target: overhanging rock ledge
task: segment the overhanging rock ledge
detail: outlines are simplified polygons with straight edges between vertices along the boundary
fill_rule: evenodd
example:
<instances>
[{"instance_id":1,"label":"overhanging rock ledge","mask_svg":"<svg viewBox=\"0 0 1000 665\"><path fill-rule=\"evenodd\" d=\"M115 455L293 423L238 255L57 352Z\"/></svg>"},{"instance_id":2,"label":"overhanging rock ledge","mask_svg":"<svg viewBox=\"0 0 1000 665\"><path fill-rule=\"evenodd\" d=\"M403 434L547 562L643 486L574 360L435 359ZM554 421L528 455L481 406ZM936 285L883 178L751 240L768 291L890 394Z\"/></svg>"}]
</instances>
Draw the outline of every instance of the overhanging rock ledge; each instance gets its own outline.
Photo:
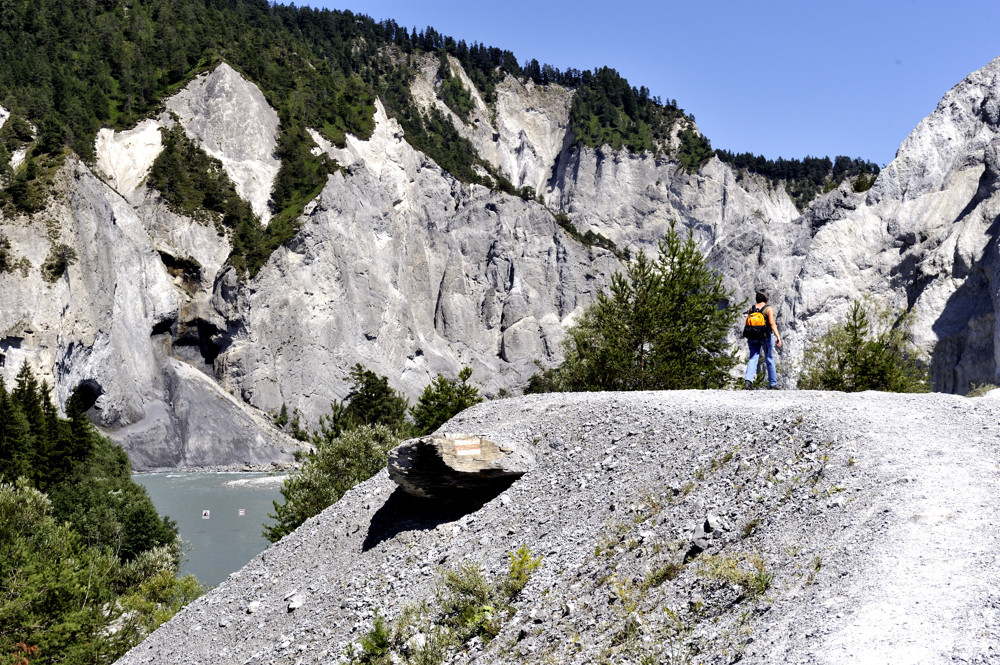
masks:
<instances>
[{"instance_id":1,"label":"overhanging rock ledge","mask_svg":"<svg viewBox=\"0 0 1000 665\"><path fill-rule=\"evenodd\" d=\"M410 495L427 499L450 500L475 497L480 498L501 492L535 465L535 456L525 445L513 442L497 442L475 435L452 433L441 433L405 441L388 454L388 472L393 481Z\"/></svg>"}]
</instances>

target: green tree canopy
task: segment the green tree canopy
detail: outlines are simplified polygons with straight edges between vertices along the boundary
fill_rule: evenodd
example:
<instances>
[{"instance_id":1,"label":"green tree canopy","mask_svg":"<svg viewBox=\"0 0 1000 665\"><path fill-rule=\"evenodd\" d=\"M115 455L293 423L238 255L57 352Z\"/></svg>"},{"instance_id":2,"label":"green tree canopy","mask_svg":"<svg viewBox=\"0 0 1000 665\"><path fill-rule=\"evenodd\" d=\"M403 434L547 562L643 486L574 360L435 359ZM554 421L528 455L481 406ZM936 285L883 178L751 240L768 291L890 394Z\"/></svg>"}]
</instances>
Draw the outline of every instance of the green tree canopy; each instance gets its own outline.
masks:
<instances>
[{"instance_id":1,"label":"green tree canopy","mask_svg":"<svg viewBox=\"0 0 1000 665\"><path fill-rule=\"evenodd\" d=\"M414 421L414 426L417 436L431 433L455 415L467 408L482 401L477 388L467 383L473 372L470 367L463 367L457 379L448 379L439 374L432 383L426 386L417 404L410 411Z\"/></svg>"},{"instance_id":2,"label":"green tree canopy","mask_svg":"<svg viewBox=\"0 0 1000 665\"><path fill-rule=\"evenodd\" d=\"M299 472L286 478L281 491L284 503L273 502L275 513L267 515L276 523L264 525L263 536L274 543L294 530L308 519L334 503L349 489L385 468L388 452L402 441L402 435L396 430L384 425L362 425L334 436L314 438L315 447Z\"/></svg>"},{"instance_id":3,"label":"green tree canopy","mask_svg":"<svg viewBox=\"0 0 1000 665\"><path fill-rule=\"evenodd\" d=\"M745 171L765 177L775 186L783 182L787 192L799 209L803 210L819 194L833 190L846 179L855 178L853 189L858 192L865 191L871 187L880 172L877 164L860 159L838 156L833 161L828 157L807 157L803 159L782 159L773 160L751 153L733 153L722 149L713 151L720 159L738 171Z\"/></svg>"},{"instance_id":4,"label":"green tree canopy","mask_svg":"<svg viewBox=\"0 0 1000 665\"><path fill-rule=\"evenodd\" d=\"M176 546L148 549L130 562L124 562L109 545L91 542L70 523L56 518L56 510L47 496L22 477L12 484L0 481L0 662L28 662L3 659L20 651L34 663L84 664L114 661L204 590L192 576L176 577Z\"/></svg>"},{"instance_id":5,"label":"green tree canopy","mask_svg":"<svg viewBox=\"0 0 1000 665\"><path fill-rule=\"evenodd\" d=\"M297 439L311 442L316 445L327 443L349 431L364 426L384 425L398 431L407 433L411 432L411 424L407 422L408 398L401 392L394 389L389 385L387 376L379 375L357 362L344 380L351 382L351 388L344 400L333 400L329 413L319 416L319 429L307 431L301 427L298 408L290 418L285 403L275 417L275 424L289 432Z\"/></svg>"},{"instance_id":6,"label":"green tree canopy","mask_svg":"<svg viewBox=\"0 0 1000 665\"><path fill-rule=\"evenodd\" d=\"M659 244L659 256L653 261L642 252L627 265L626 273L615 273L609 290L600 292L597 300L568 332L564 343L565 359L561 365L531 377L526 392L609 390L646 390L724 387L730 383L729 371L737 363L736 352L725 340L737 319L743 304L731 304L733 294L722 287L722 275L707 264L691 233L683 241L672 223L665 238Z\"/></svg>"},{"instance_id":7,"label":"green tree canopy","mask_svg":"<svg viewBox=\"0 0 1000 665\"><path fill-rule=\"evenodd\" d=\"M174 522L158 515L145 489L132 481L127 454L97 432L85 417L83 400L77 391L66 403L67 419L60 417L48 387L24 363L10 392L0 380L0 662L19 648L34 663L80 663L111 662L202 591L194 578L177 579L180 546Z\"/></svg>"},{"instance_id":8,"label":"green tree canopy","mask_svg":"<svg viewBox=\"0 0 1000 665\"><path fill-rule=\"evenodd\" d=\"M352 382L352 388L346 397L346 416L357 425L375 425L380 424L397 428L404 427L408 401L404 394L390 387L387 377L378 375L357 363L351 370L347 379Z\"/></svg>"},{"instance_id":9,"label":"green tree canopy","mask_svg":"<svg viewBox=\"0 0 1000 665\"><path fill-rule=\"evenodd\" d=\"M896 313L888 309L879 311L871 302L853 301L843 323L834 326L807 347L797 386L802 389L817 389L850 392L873 390L892 392L929 392L929 372L918 348L913 344L910 329L913 319L913 311Z\"/></svg>"}]
</instances>

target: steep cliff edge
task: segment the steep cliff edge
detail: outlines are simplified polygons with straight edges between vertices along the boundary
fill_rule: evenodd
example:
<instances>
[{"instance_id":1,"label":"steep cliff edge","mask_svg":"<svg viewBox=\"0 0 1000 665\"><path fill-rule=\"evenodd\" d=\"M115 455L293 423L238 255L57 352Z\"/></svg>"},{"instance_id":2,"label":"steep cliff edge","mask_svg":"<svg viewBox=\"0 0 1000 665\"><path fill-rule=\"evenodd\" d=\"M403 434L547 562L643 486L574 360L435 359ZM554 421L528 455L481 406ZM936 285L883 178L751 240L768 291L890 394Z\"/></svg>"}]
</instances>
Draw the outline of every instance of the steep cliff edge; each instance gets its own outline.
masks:
<instances>
[{"instance_id":1,"label":"steep cliff edge","mask_svg":"<svg viewBox=\"0 0 1000 665\"><path fill-rule=\"evenodd\" d=\"M54 385L54 395L61 405L77 387L86 391L91 418L127 450L136 470L193 467L270 468L273 463L291 463L298 444L272 427L266 417L224 391L215 379L212 361L217 352L211 336L226 325L211 306L213 286L230 251L229 241L211 224L176 215L144 182L162 147L160 128L173 126L176 115L163 114L123 133L102 130L96 141L97 158L92 168L71 157L54 177L52 200L42 214L0 219L0 231L11 243L10 253L19 268L2 275L5 296L0 311L0 349L8 386L24 361ZM225 64L196 80L168 103L192 129L193 140L218 144L214 151L250 200L269 197L270 183L257 173L277 170L266 159L260 169L246 166L246 154L270 157L277 117L268 106L254 107L253 101L263 101L258 89ZM245 122L265 129L263 139L226 119L238 101ZM64 272L53 276L44 265L56 250L69 256ZM271 127L271 148L267 147L266 127Z\"/></svg>"},{"instance_id":2,"label":"steep cliff edge","mask_svg":"<svg viewBox=\"0 0 1000 665\"><path fill-rule=\"evenodd\" d=\"M241 279L226 265L231 239L212 223L179 216L145 181L162 145L160 130L180 123L189 139L218 160L238 191L266 221L266 200L279 165L273 154L278 120L257 87L225 63L193 80L164 104L165 112L121 133L101 130L92 167L71 157L57 175L52 204L41 214L0 218L16 269L1 274L0 345L8 384L24 360L53 384L60 404L80 385L93 399L92 417L128 447L139 468L259 464L290 459L294 444L267 424L267 414L285 406L312 423L349 389L343 378L354 363L362 363L414 397L438 372L453 377L467 364L487 395L520 388L538 366L558 362L563 329L586 307L621 264L612 253L582 245L558 225L553 213L562 211L581 234L593 230L623 250L652 252L672 219L691 231L740 300L760 285L771 290L787 342L782 354L783 384L790 388L808 342L842 318L850 301L865 294L896 308L915 307L917 341L931 360L935 389L965 393L971 384L997 382L995 307L995 241L999 60L959 83L912 134L869 192L855 193L849 183L821 197L801 216L784 190L713 159L693 174L666 157L576 146L568 126L573 90L506 79L497 83L493 105L470 88L474 108L467 122L456 117L437 96L433 85L438 59L427 57L412 85L417 105L435 105L498 173L537 192L544 204L461 183L410 144L397 123L377 103L374 134L336 149L313 132L317 147L341 166L300 218L301 230L251 279ZM187 407L191 400L221 407L217 422L234 422L218 451L212 449L219 432L191 418L209 416ZM68 269L48 282L43 265L55 254L71 258ZM451 70L468 88L472 81L454 60Z\"/></svg>"},{"instance_id":3,"label":"steep cliff edge","mask_svg":"<svg viewBox=\"0 0 1000 665\"><path fill-rule=\"evenodd\" d=\"M458 182L406 143L398 126L378 105L375 134L366 142L351 138L342 151L326 145L327 152L345 168L330 178L293 243L277 251L259 275L245 286L249 295L235 299L242 330L218 359L226 383L246 400L268 411L287 403L313 418L327 410L332 396L344 395L346 372L356 361L393 378L392 383L414 396L438 372L454 377L463 363L473 367L475 381L491 393L522 383L537 369L533 360L554 355L565 321L594 299L598 288L619 264L608 251L591 251L565 236L551 215L539 205Z\"/></svg>"},{"instance_id":4,"label":"steep cliff edge","mask_svg":"<svg viewBox=\"0 0 1000 665\"><path fill-rule=\"evenodd\" d=\"M770 190L751 177L738 182L730 169L716 159L698 174L685 174L674 161L627 153L569 149L568 116L571 93L557 86L526 86L508 77L497 88L496 116L488 114L480 98L469 124L460 120L435 96L432 80L438 59L430 58L412 85L418 104L434 105L517 186L537 186L548 206L461 183L411 147L399 125L377 104L375 132L367 141L348 136L346 148L336 149L312 131L313 140L344 169L331 177L294 242L279 251L246 290L252 294L214 300L239 332L215 364L224 386L266 412L287 406L314 420L327 409L331 398L344 396L346 371L357 361L388 377L413 397L438 373L454 377L464 364L474 368L473 380L488 394L522 387L539 363L553 363L561 357L559 343L566 325L589 304L621 263L609 252L581 245L558 226L551 211L568 210L581 234L591 229L612 239L621 249L653 251L673 218L694 229L705 251L723 253L735 243L728 262L738 269L726 279L743 293L748 271L784 273L783 269L762 267L759 252L744 254L747 237L788 249L799 231L791 229L794 207L783 190ZM225 283L227 293L241 292L240 286Z\"/></svg>"},{"instance_id":5,"label":"steep cliff edge","mask_svg":"<svg viewBox=\"0 0 1000 665\"><path fill-rule=\"evenodd\" d=\"M965 393L973 383L998 382L995 314L997 293L996 221L1000 215L1000 198L997 191L1000 120L1000 59L996 59L955 86L902 144L894 161L884 169L869 192L859 195L844 189L809 211L805 218L816 234L794 251L803 258L801 270L785 295L783 311L791 329L793 346L800 346L844 315L849 301L867 293L897 308L915 307L917 341L931 359L934 390Z\"/></svg>"},{"instance_id":6,"label":"steep cliff edge","mask_svg":"<svg viewBox=\"0 0 1000 665\"><path fill-rule=\"evenodd\" d=\"M478 433L493 441L515 441L531 449L537 466L500 494L482 504L447 506L421 504L396 488L384 472L357 487L187 608L122 659L120 663L335 663L372 628L375 615L392 620L427 600L424 619L434 621L434 592L444 571L479 563L488 579L507 570L507 554L523 545L543 559L492 641L471 640L448 663L635 662L693 658L705 663L835 663L994 662L1000 655L999 535L989 525L999 520L997 440L1000 402L992 398L868 393L679 391L535 396L483 403L446 424L447 431ZM434 639L426 624L409 649ZM408 619L417 629L420 611Z\"/></svg>"}]
</instances>

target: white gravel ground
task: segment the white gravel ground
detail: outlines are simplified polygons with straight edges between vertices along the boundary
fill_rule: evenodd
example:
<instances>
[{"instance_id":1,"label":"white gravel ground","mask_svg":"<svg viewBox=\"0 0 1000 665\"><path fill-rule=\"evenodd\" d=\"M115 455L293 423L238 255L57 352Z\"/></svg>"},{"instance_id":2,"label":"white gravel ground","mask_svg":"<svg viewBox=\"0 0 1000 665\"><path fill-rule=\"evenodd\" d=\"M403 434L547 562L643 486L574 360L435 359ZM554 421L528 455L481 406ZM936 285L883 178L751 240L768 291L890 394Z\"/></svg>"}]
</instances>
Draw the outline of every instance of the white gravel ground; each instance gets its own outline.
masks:
<instances>
[{"instance_id":1,"label":"white gravel ground","mask_svg":"<svg viewBox=\"0 0 1000 665\"><path fill-rule=\"evenodd\" d=\"M455 663L874 663L883 664L1000 663L1000 482L1000 399L950 396L761 391L677 392L547 395L495 401L469 409L443 428L530 444L538 460L536 468L483 506L422 507L399 493L384 472L351 491L339 502L251 562L128 654L121 663L331 663L370 628L376 612L391 619L406 605L432 599L440 571L473 560L490 576L505 570L507 553L524 543L544 558L498 636L488 644L472 643L448 656ZM759 597L738 582L710 572L713 562L774 576ZM678 574L671 580L655 578L669 564ZM695 557L691 545L701 535L704 552Z\"/></svg>"}]
</instances>

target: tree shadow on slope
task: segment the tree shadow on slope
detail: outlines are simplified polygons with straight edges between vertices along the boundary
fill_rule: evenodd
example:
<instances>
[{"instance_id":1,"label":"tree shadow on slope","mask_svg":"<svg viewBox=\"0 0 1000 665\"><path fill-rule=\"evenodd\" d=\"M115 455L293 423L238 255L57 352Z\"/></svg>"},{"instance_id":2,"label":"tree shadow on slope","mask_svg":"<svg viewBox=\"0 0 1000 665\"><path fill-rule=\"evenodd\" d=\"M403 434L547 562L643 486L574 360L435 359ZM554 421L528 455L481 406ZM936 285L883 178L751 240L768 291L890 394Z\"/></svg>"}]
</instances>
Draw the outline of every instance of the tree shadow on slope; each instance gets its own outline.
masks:
<instances>
[{"instance_id":1,"label":"tree shadow on slope","mask_svg":"<svg viewBox=\"0 0 1000 665\"><path fill-rule=\"evenodd\" d=\"M401 488L397 488L372 517L368 532L362 550L368 551L381 543L407 531L429 531L445 523L455 521L466 515L476 512L511 486L515 479L511 478L509 483L494 484L489 492L463 495L463 498L445 502L431 499L421 499L407 493Z\"/></svg>"}]
</instances>

